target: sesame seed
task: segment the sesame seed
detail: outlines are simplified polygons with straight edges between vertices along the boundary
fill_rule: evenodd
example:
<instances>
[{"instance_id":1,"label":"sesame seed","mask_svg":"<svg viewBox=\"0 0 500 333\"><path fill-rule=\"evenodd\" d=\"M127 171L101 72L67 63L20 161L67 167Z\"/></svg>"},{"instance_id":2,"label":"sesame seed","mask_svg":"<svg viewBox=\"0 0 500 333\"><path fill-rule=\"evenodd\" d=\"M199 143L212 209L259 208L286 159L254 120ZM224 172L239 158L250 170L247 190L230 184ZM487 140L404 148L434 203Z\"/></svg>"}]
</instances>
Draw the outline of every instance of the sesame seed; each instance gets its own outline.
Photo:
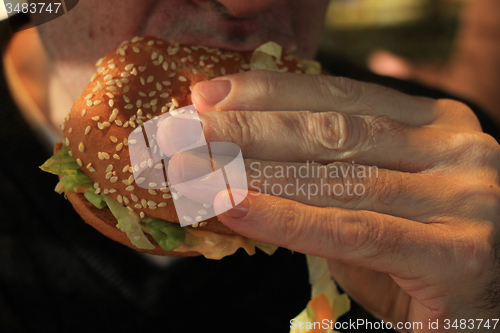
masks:
<instances>
[{"instance_id":1,"label":"sesame seed","mask_svg":"<svg viewBox=\"0 0 500 333\"><path fill-rule=\"evenodd\" d=\"M133 139L131 140L129 140L128 143L132 145L137 143L137 140Z\"/></svg>"},{"instance_id":2,"label":"sesame seed","mask_svg":"<svg viewBox=\"0 0 500 333\"><path fill-rule=\"evenodd\" d=\"M154 76L149 76L147 79L147 83L150 83L154 81Z\"/></svg>"},{"instance_id":3,"label":"sesame seed","mask_svg":"<svg viewBox=\"0 0 500 333\"><path fill-rule=\"evenodd\" d=\"M97 85L100 89L104 89L105 86L104 83L100 82L102 81L97 81Z\"/></svg>"},{"instance_id":4,"label":"sesame seed","mask_svg":"<svg viewBox=\"0 0 500 333\"><path fill-rule=\"evenodd\" d=\"M126 196L123 196L123 200L125 204L129 204L130 201L129 200Z\"/></svg>"},{"instance_id":5,"label":"sesame seed","mask_svg":"<svg viewBox=\"0 0 500 333\"><path fill-rule=\"evenodd\" d=\"M171 67L174 71L176 68L176 64L174 62L171 64Z\"/></svg>"},{"instance_id":6,"label":"sesame seed","mask_svg":"<svg viewBox=\"0 0 500 333\"><path fill-rule=\"evenodd\" d=\"M141 199L141 205L145 208L146 208L147 202L145 199Z\"/></svg>"},{"instance_id":7,"label":"sesame seed","mask_svg":"<svg viewBox=\"0 0 500 333\"><path fill-rule=\"evenodd\" d=\"M134 52L136 53L140 53L140 49L134 46L133 49Z\"/></svg>"},{"instance_id":8,"label":"sesame seed","mask_svg":"<svg viewBox=\"0 0 500 333\"><path fill-rule=\"evenodd\" d=\"M131 197L134 202L137 202L138 201L138 197L134 194L131 194Z\"/></svg>"},{"instance_id":9,"label":"sesame seed","mask_svg":"<svg viewBox=\"0 0 500 333\"><path fill-rule=\"evenodd\" d=\"M179 197L180 196L176 193L173 193L171 194L174 200L177 200Z\"/></svg>"},{"instance_id":10,"label":"sesame seed","mask_svg":"<svg viewBox=\"0 0 500 333\"><path fill-rule=\"evenodd\" d=\"M114 159L119 160L120 160L120 156L116 154L114 154L113 157Z\"/></svg>"},{"instance_id":11,"label":"sesame seed","mask_svg":"<svg viewBox=\"0 0 500 333\"><path fill-rule=\"evenodd\" d=\"M202 205L206 208L209 208L213 206L210 204L204 204Z\"/></svg>"},{"instance_id":12,"label":"sesame seed","mask_svg":"<svg viewBox=\"0 0 500 333\"><path fill-rule=\"evenodd\" d=\"M193 228L197 228L199 224L200 223L196 222L192 224L191 227Z\"/></svg>"},{"instance_id":13,"label":"sesame seed","mask_svg":"<svg viewBox=\"0 0 500 333\"><path fill-rule=\"evenodd\" d=\"M118 126L122 126L123 124L123 122L121 120L117 119L116 121L115 119L115 124Z\"/></svg>"},{"instance_id":14,"label":"sesame seed","mask_svg":"<svg viewBox=\"0 0 500 333\"><path fill-rule=\"evenodd\" d=\"M110 182L113 183L117 182L118 178L119 177L114 176L112 178L111 176Z\"/></svg>"},{"instance_id":15,"label":"sesame seed","mask_svg":"<svg viewBox=\"0 0 500 333\"><path fill-rule=\"evenodd\" d=\"M100 187L99 189L98 187L95 191L95 194L99 194L101 191Z\"/></svg>"},{"instance_id":16,"label":"sesame seed","mask_svg":"<svg viewBox=\"0 0 500 333\"><path fill-rule=\"evenodd\" d=\"M71 134L73 132L73 128L72 127L68 129L68 133Z\"/></svg>"},{"instance_id":17,"label":"sesame seed","mask_svg":"<svg viewBox=\"0 0 500 333\"><path fill-rule=\"evenodd\" d=\"M136 68L132 68L134 69L131 71L131 74L135 75L136 77L138 73Z\"/></svg>"},{"instance_id":18,"label":"sesame seed","mask_svg":"<svg viewBox=\"0 0 500 333\"><path fill-rule=\"evenodd\" d=\"M107 122L103 122L102 125L104 127L110 127L110 122L106 121Z\"/></svg>"},{"instance_id":19,"label":"sesame seed","mask_svg":"<svg viewBox=\"0 0 500 333\"><path fill-rule=\"evenodd\" d=\"M146 82L144 78L142 77L140 77L140 81L142 85L145 85Z\"/></svg>"},{"instance_id":20,"label":"sesame seed","mask_svg":"<svg viewBox=\"0 0 500 333\"><path fill-rule=\"evenodd\" d=\"M158 56L158 53L157 52L153 52L152 57L151 55L151 60L155 60Z\"/></svg>"},{"instance_id":21,"label":"sesame seed","mask_svg":"<svg viewBox=\"0 0 500 333\"><path fill-rule=\"evenodd\" d=\"M147 67L145 66L139 66L138 68L140 72L144 72L145 71Z\"/></svg>"},{"instance_id":22,"label":"sesame seed","mask_svg":"<svg viewBox=\"0 0 500 333\"><path fill-rule=\"evenodd\" d=\"M84 152L84 146L83 142L80 142L78 148L80 152Z\"/></svg>"},{"instance_id":23,"label":"sesame seed","mask_svg":"<svg viewBox=\"0 0 500 333\"><path fill-rule=\"evenodd\" d=\"M115 64L111 64L107 66L111 69L113 69L117 66Z\"/></svg>"},{"instance_id":24,"label":"sesame seed","mask_svg":"<svg viewBox=\"0 0 500 333\"><path fill-rule=\"evenodd\" d=\"M65 138L65 142L66 146L69 146L70 142L68 138Z\"/></svg>"},{"instance_id":25,"label":"sesame seed","mask_svg":"<svg viewBox=\"0 0 500 333\"><path fill-rule=\"evenodd\" d=\"M141 204L135 204L135 206L134 207L138 209L139 209L143 208Z\"/></svg>"},{"instance_id":26,"label":"sesame seed","mask_svg":"<svg viewBox=\"0 0 500 333\"><path fill-rule=\"evenodd\" d=\"M133 191L134 190L134 186L132 185L129 186L125 189L128 191Z\"/></svg>"},{"instance_id":27,"label":"sesame seed","mask_svg":"<svg viewBox=\"0 0 500 333\"><path fill-rule=\"evenodd\" d=\"M149 200L148 202L147 200L147 205L150 206L157 206L157 203L155 201L151 200Z\"/></svg>"},{"instance_id":28,"label":"sesame seed","mask_svg":"<svg viewBox=\"0 0 500 333\"><path fill-rule=\"evenodd\" d=\"M203 217L202 219L202 216L197 216L195 219L195 221L199 222L202 221Z\"/></svg>"},{"instance_id":29,"label":"sesame seed","mask_svg":"<svg viewBox=\"0 0 500 333\"><path fill-rule=\"evenodd\" d=\"M153 46L154 45L154 41L152 40L148 42L147 45L149 46Z\"/></svg>"},{"instance_id":30,"label":"sesame seed","mask_svg":"<svg viewBox=\"0 0 500 333\"><path fill-rule=\"evenodd\" d=\"M169 194L164 194L162 197L165 199L169 199L173 197Z\"/></svg>"},{"instance_id":31,"label":"sesame seed","mask_svg":"<svg viewBox=\"0 0 500 333\"><path fill-rule=\"evenodd\" d=\"M109 118L109 122L114 122L116 120L117 116L117 114L113 113Z\"/></svg>"},{"instance_id":32,"label":"sesame seed","mask_svg":"<svg viewBox=\"0 0 500 333\"><path fill-rule=\"evenodd\" d=\"M151 189L149 189L148 192L152 195L157 195L157 192L155 190Z\"/></svg>"},{"instance_id":33,"label":"sesame seed","mask_svg":"<svg viewBox=\"0 0 500 333\"><path fill-rule=\"evenodd\" d=\"M143 177L139 177L141 178L136 179L136 183L138 184L142 184L145 180L145 178Z\"/></svg>"},{"instance_id":34,"label":"sesame seed","mask_svg":"<svg viewBox=\"0 0 500 333\"><path fill-rule=\"evenodd\" d=\"M117 89L117 87L113 86L108 86L106 89L109 91L116 91Z\"/></svg>"},{"instance_id":35,"label":"sesame seed","mask_svg":"<svg viewBox=\"0 0 500 333\"><path fill-rule=\"evenodd\" d=\"M110 99L112 100L109 100L109 106L112 107L114 106L114 100Z\"/></svg>"},{"instance_id":36,"label":"sesame seed","mask_svg":"<svg viewBox=\"0 0 500 333\"><path fill-rule=\"evenodd\" d=\"M145 213L144 212L140 212L139 216L140 214L140 218L144 218L145 217Z\"/></svg>"},{"instance_id":37,"label":"sesame seed","mask_svg":"<svg viewBox=\"0 0 500 333\"><path fill-rule=\"evenodd\" d=\"M98 60L95 65L97 67L101 65L104 59L105 58L102 58Z\"/></svg>"},{"instance_id":38,"label":"sesame seed","mask_svg":"<svg viewBox=\"0 0 500 333\"><path fill-rule=\"evenodd\" d=\"M152 182L151 181L148 185L150 186L148 187L155 187L158 185L156 183Z\"/></svg>"},{"instance_id":39,"label":"sesame seed","mask_svg":"<svg viewBox=\"0 0 500 333\"><path fill-rule=\"evenodd\" d=\"M78 165L81 167L83 164L81 160L82 159L77 158L76 160Z\"/></svg>"},{"instance_id":40,"label":"sesame seed","mask_svg":"<svg viewBox=\"0 0 500 333\"><path fill-rule=\"evenodd\" d=\"M117 198L117 200L120 204L123 203L123 197L120 195L118 195Z\"/></svg>"},{"instance_id":41,"label":"sesame seed","mask_svg":"<svg viewBox=\"0 0 500 333\"><path fill-rule=\"evenodd\" d=\"M69 156L73 157L73 154L71 150L69 150L68 153Z\"/></svg>"},{"instance_id":42,"label":"sesame seed","mask_svg":"<svg viewBox=\"0 0 500 333\"><path fill-rule=\"evenodd\" d=\"M168 69L168 63L167 62L163 62L163 68L166 72Z\"/></svg>"},{"instance_id":43,"label":"sesame seed","mask_svg":"<svg viewBox=\"0 0 500 333\"><path fill-rule=\"evenodd\" d=\"M183 216L183 219L187 221L187 222L191 222L193 219L191 217L187 216Z\"/></svg>"},{"instance_id":44,"label":"sesame seed","mask_svg":"<svg viewBox=\"0 0 500 333\"><path fill-rule=\"evenodd\" d=\"M131 185L134 181L134 178L133 174L129 176L128 180Z\"/></svg>"},{"instance_id":45,"label":"sesame seed","mask_svg":"<svg viewBox=\"0 0 500 333\"><path fill-rule=\"evenodd\" d=\"M92 93L87 95L83 98L86 100L90 99L94 96L93 95Z\"/></svg>"},{"instance_id":46,"label":"sesame seed","mask_svg":"<svg viewBox=\"0 0 500 333\"><path fill-rule=\"evenodd\" d=\"M116 81L114 80L110 80L106 82L106 85L115 85Z\"/></svg>"},{"instance_id":47,"label":"sesame seed","mask_svg":"<svg viewBox=\"0 0 500 333\"><path fill-rule=\"evenodd\" d=\"M201 210L200 210L197 212L201 215L205 215L209 213L205 210L203 209Z\"/></svg>"},{"instance_id":48,"label":"sesame seed","mask_svg":"<svg viewBox=\"0 0 500 333\"><path fill-rule=\"evenodd\" d=\"M140 108L142 104L142 100L140 99L139 98L136 102L136 107L139 108Z\"/></svg>"},{"instance_id":49,"label":"sesame seed","mask_svg":"<svg viewBox=\"0 0 500 333\"><path fill-rule=\"evenodd\" d=\"M92 167L91 166L88 170L91 172L96 172L96 170Z\"/></svg>"},{"instance_id":50,"label":"sesame seed","mask_svg":"<svg viewBox=\"0 0 500 333\"><path fill-rule=\"evenodd\" d=\"M133 107L133 105L131 104L127 104L127 106L126 104L124 108L127 109L132 109Z\"/></svg>"},{"instance_id":51,"label":"sesame seed","mask_svg":"<svg viewBox=\"0 0 500 333\"><path fill-rule=\"evenodd\" d=\"M105 68L103 67L99 67L97 70L97 71L99 74L103 72Z\"/></svg>"},{"instance_id":52,"label":"sesame seed","mask_svg":"<svg viewBox=\"0 0 500 333\"><path fill-rule=\"evenodd\" d=\"M172 98L172 102L175 107L178 107L179 105L178 101L174 98Z\"/></svg>"},{"instance_id":53,"label":"sesame seed","mask_svg":"<svg viewBox=\"0 0 500 333\"><path fill-rule=\"evenodd\" d=\"M111 178L113 176L112 172L107 172L105 176L105 177L107 180Z\"/></svg>"},{"instance_id":54,"label":"sesame seed","mask_svg":"<svg viewBox=\"0 0 500 333\"><path fill-rule=\"evenodd\" d=\"M109 190L108 189L104 189L103 193L106 194L110 193L109 192Z\"/></svg>"},{"instance_id":55,"label":"sesame seed","mask_svg":"<svg viewBox=\"0 0 500 333\"><path fill-rule=\"evenodd\" d=\"M159 208L167 206L167 203L166 202L162 202L158 204L158 207L161 207Z\"/></svg>"},{"instance_id":56,"label":"sesame seed","mask_svg":"<svg viewBox=\"0 0 500 333\"><path fill-rule=\"evenodd\" d=\"M210 64L205 67L207 68L212 68L216 65L212 64Z\"/></svg>"},{"instance_id":57,"label":"sesame seed","mask_svg":"<svg viewBox=\"0 0 500 333\"><path fill-rule=\"evenodd\" d=\"M160 190L165 193L171 192L170 191L170 189L165 187L163 188L160 189ZM165 183L162 183L163 186L166 186Z\"/></svg>"},{"instance_id":58,"label":"sesame seed","mask_svg":"<svg viewBox=\"0 0 500 333\"><path fill-rule=\"evenodd\" d=\"M209 223L205 221L203 222L202 222L198 225L201 227L203 227L207 225Z\"/></svg>"},{"instance_id":59,"label":"sesame seed","mask_svg":"<svg viewBox=\"0 0 500 333\"><path fill-rule=\"evenodd\" d=\"M99 129L102 130L104 129L103 124L101 122L97 122L99 123L97 124Z\"/></svg>"},{"instance_id":60,"label":"sesame seed","mask_svg":"<svg viewBox=\"0 0 500 333\"><path fill-rule=\"evenodd\" d=\"M86 112L86 109L83 109L81 115L82 117L85 116Z\"/></svg>"},{"instance_id":61,"label":"sesame seed","mask_svg":"<svg viewBox=\"0 0 500 333\"><path fill-rule=\"evenodd\" d=\"M125 66L125 70L130 71L134 66L134 64L129 64Z\"/></svg>"},{"instance_id":62,"label":"sesame seed","mask_svg":"<svg viewBox=\"0 0 500 333\"><path fill-rule=\"evenodd\" d=\"M113 76L110 74L109 74L105 76L104 79L106 81L111 80Z\"/></svg>"},{"instance_id":63,"label":"sesame seed","mask_svg":"<svg viewBox=\"0 0 500 333\"><path fill-rule=\"evenodd\" d=\"M87 100L86 102L87 106L92 106L93 104L91 100Z\"/></svg>"}]
</instances>

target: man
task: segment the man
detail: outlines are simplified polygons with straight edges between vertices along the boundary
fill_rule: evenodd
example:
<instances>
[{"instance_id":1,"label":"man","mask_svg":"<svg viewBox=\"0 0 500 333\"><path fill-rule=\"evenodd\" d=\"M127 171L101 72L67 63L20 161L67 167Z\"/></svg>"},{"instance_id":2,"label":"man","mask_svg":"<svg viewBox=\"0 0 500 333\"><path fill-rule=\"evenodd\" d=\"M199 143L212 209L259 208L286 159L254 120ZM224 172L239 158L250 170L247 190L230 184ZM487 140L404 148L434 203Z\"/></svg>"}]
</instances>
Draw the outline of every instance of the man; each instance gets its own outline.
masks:
<instances>
[{"instance_id":1,"label":"man","mask_svg":"<svg viewBox=\"0 0 500 333\"><path fill-rule=\"evenodd\" d=\"M368 190L360 196L303 195L299 192L283 198L254 193L246 198L238 208L219 216L233 230L254 239L331 259L332 276L357 301L381 319L397 322L422 322L426 331L431 331L427 324L438 320L442 330L447 321L498 318L498 293L494 284L499 275L494 248L498 240L498 143L483 133L472 111L459 102L412 97L382 87L341 78L309 77L255 71L221 78L194 86L193 99L201 113L221 108L228 111L201 115L206 135L211 141L233 141L241 147L245 157L256 160L257 173L267 167L301 166L313 161L345 169L349 165L380 167L378 177L363 178L346 176L332 181L343 186L361 184ZM160 273L129 252L116 247L83 226L62 223L70 214L60 201L47 208L47 197L37 198L33 190L46 191L49 181L28 174L23 180L11 157L21 150L11 148L18 144L4 142L9 149L1 158L6 161L2 177L14 194L4 202L20 203L27 197L35 213L5 210L9 217L22 219L23 224L4 223L8 268L2 279L2 290L12 316L22 322L34 318L54 331L82 325L110 330L125 329L162 322L176 330L200 320L210 320L205 325L228 323L236 331L261 329L271 331L281 328L286 292L277 286L292 288L305 281L303 274L296 282L293 268L299 260L289 257L254 260L238 257L217 263L195 259L176 263ZM312 57L317 47L327 1L152 1L133 0L114 2L83 0L69 13L38 28L53 69L66 89L48 89L45 99L60 101L63 94L68 102L80 95L93 71L96 54L103 55L113 45L137 35L152 34L186 43L247 50L271 39L304 57ZM51 106L44 113L56 125L66 113L56 113ZM304 184L319 182L321 178L296 178ZM215 205L226 206L226 198L221 193ZM257 181L253 192L264 192ZM23 162L32 164L41 153ZM278 288L273 297L268 292L272 286ZM18 285L10 274L20 274ZM270 177L271 185L284 180ZM475 331L486 331L485 326L474 327ZM198 275L185 274L195 268ZM263 275L267 266L273 274ZM57 264L48 260L54 254ZM35 293L31 304L29 292ZM297 112L305 109L316 113Z\"/></svg>"}]
</instances>

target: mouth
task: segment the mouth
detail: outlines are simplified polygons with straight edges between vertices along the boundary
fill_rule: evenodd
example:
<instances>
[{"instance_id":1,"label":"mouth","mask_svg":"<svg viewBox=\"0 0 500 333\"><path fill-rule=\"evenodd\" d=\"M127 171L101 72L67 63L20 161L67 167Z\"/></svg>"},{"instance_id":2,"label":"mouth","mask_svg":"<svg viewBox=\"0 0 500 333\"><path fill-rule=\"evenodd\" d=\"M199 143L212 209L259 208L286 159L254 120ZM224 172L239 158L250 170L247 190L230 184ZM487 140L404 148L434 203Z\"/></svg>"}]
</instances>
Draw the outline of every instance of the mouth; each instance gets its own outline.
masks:
<instances>
[{"instance_id":1,"label":"mouth","mask_svg":"<svg viewBox=\"0 0 500 333\"><path fill-rule=\"evenodd\" d=\"M231 16L217 8L207 7L203 10L196 6L190 6L187 10L180 10L175 13L170 10L170 16L166 16L167 10L158 10L156 15L152 17L145 32L170 40L174 40L182 44L195 45L200 45L238 52L251 52L264 43L272 41L282 46L284 51L290 54L295 53L297 47L289 15L272 12L266 12L252 17L240 18Z\"/></svg>"}]
</instances>

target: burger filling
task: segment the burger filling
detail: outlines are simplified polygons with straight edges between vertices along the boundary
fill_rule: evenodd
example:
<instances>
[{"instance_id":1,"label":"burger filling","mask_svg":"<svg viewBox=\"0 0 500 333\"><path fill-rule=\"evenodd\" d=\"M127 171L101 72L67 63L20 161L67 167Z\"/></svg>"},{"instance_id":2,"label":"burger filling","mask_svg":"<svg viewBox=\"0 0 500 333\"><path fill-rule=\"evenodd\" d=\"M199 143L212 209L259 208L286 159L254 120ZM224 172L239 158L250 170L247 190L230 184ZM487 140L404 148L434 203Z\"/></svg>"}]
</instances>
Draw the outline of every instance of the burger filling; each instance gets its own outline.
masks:
<instances>
[{"instance_id":1,"label":"burger filling","mask_svg":"<svg viewBox=\"0 0 500 333\"><path fill-rule=\"evenodd\" d=\"M241 247L250 255L255 254L255 245L271 255L277 247L259 243L239 235L225 235L203 230L197 230L191 227L181 227L179 224L156 218L148 217L141 219L137 213L129 207L124 206L106 194L96 194L93 188L93 182L80 168L74 158L70 156L68 147L63 145L61 149L43 164L40 168L44 171L62 176L55 189L59 193L72 192L83 193L86 199L99 209L109 209L117 220L116 227L127 235L133 245L140 249L154 249L155 245L150 242L145 233L150 234L164 251L191 252L197 252L211 259L220 259L234 253Z\"/></svg>"}]
</instances>

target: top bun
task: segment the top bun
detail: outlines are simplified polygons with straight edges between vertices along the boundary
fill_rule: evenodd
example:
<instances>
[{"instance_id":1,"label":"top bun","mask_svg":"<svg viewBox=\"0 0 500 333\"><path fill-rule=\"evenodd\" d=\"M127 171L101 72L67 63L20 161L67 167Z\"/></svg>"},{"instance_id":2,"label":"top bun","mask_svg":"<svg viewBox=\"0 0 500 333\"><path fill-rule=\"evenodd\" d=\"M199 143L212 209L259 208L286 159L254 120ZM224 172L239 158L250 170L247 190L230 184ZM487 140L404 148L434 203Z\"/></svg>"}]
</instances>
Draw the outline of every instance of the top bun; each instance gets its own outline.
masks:
<instances>
[{"instance_id":1,"label":"top bun","mask_svg":"<svg viewBox=\"0 0 500 333\"><path fill-rule=\"evenodd\" d=\"M97 71L92 77L84 92L76 101L61 127L65 138L65 143L83 171L93 180L96 193L104 193L138 213L142 218L147 216L180 223L166 183L161 190L138 187L133 175L128 146L128 136L136 127L165 112L192 104L190 95L192 86L198 82L225 75L249 70L252 53L239 53L198 46L187 46L153 37L135 37L119 45L96 63ZM305 72L304 67L294 57L286 56L277 64L280 71ZM219 233L234 234L215 217L199 228Z\"/></svg>"}]
</instances>

